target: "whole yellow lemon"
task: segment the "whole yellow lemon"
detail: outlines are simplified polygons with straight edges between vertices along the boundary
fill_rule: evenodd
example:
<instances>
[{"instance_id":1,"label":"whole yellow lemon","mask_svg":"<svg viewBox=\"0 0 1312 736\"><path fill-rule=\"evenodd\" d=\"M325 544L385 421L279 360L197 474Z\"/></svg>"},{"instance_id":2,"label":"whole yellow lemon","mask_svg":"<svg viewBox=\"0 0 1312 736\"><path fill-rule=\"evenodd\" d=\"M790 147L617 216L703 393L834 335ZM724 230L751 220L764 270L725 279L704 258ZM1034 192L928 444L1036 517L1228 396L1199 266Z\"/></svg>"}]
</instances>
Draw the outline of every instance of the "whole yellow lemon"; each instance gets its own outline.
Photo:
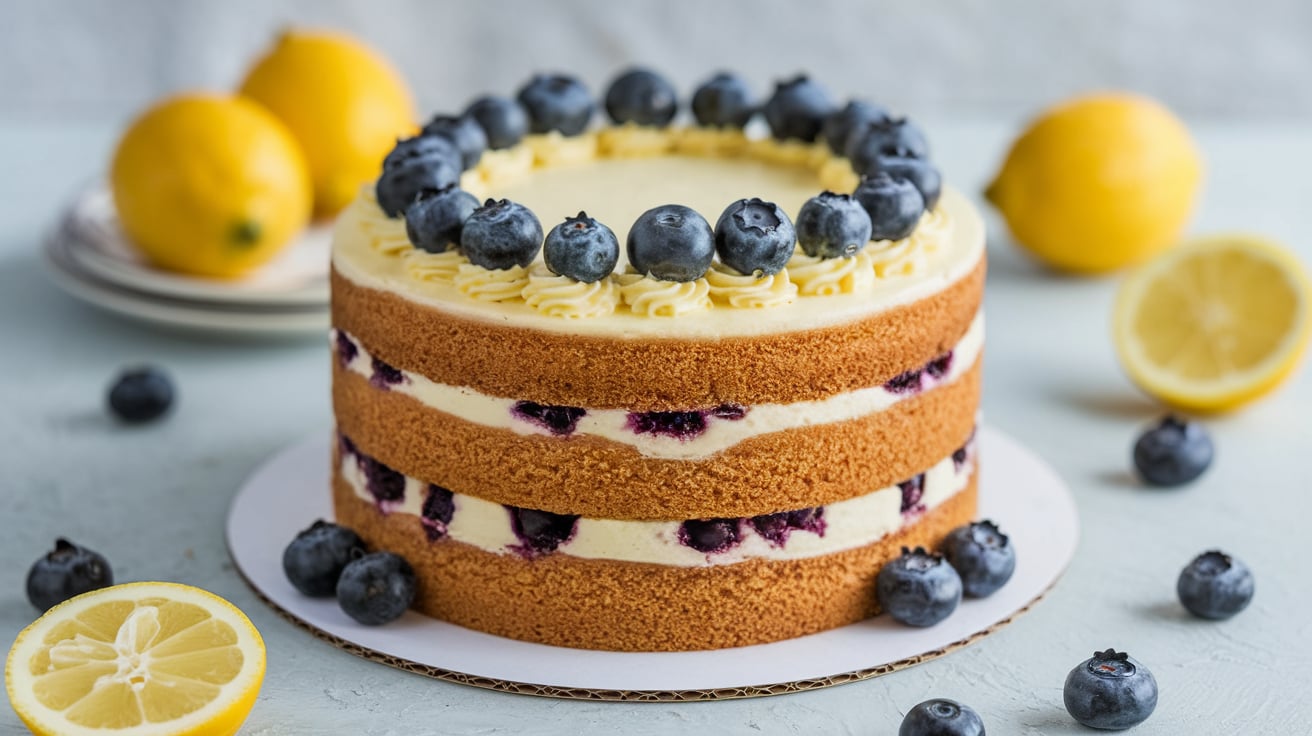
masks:
<instances>
[{"instance_id":1,"label":"whole yellow lemon","mask_svg":"<svg viewBox=\"0 0 1312 736\"><path fill-rule=\"evenodd\" d=\"M307 225L311 210L311 187L306 163L294 139L278 119L257 104L243 98L199 93L171 97L153 106L132 123L119 142L111 164L110 185L121 225L129 238L152 264L164 269L198 275L225 278L239 277L270 260Z\"/></svg>"},{"instance_id":2,"label":"whole yellow lemon","mask_svg":"<svg viewBox=\"0 0 1312 736\"><path fill-rule=\"evenodd\" d=\"M1192 211L1201 182L1202 162L1187 128L1167 108L1149 98L1125 93L1108 93L1075 98L1046 111L1015 141L998 175L985 193L1005 218L1018 244L1045 264L1062 271L1084 274L1104 273L1146 260L1177 242Z\"/></svg>"},{"instance_id":3,"label":"whole yellow lemon","mask_svg":"<svg viewBox=\"0 0 1312 736\"><path fill-rule=\"evenodd\" d=\"M361 185L378 177L383 159L400 137L411 135L416 131L416 108L406 83L384 58L353 38L341 33L292 30L283 33L269 52L250 69L240 87L240 93L264 105L286 124L304 151L313 180L315 216L333 216L355 197Z\"/></svg>"}]
</instances>

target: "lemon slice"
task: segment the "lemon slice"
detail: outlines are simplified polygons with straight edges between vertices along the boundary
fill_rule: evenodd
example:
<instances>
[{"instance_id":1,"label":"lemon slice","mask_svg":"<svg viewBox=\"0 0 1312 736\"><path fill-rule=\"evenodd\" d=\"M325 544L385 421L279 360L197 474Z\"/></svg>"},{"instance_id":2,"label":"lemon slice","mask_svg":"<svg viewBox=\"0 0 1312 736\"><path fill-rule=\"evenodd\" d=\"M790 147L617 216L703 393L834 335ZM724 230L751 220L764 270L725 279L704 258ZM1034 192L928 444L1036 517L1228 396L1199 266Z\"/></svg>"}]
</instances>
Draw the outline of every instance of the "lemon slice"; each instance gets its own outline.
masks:
<instances>
[{"instance_id":1,"label":"lemon slice","mask_svg":"<svg viewBox=\"0 0 1312 736\"><path fill-rule=\"evenodd\" d=\"M5 669L6 690L18 715L34 733L73 736L121 733L148 736L187 734L235 734L255 702L265 671L265 649L260 635L244 614L230 603L201 589L172 583L143 582L115 586L86 593L54 607L20 633L9 652Z\"/></svg>"},{"instance_id":2,"label":"lemon slice","mask_svg":"<svg viewBox=\"0 0 1312 736\"><path fill-rule=\"evenodd\" d=\"M1308 343L1312 292L1306 273L1298 258L1284 248L1259 237L1247 235L1224 235L1200 239L1171 250L1128 277L1117 295L1113 326L1115 343L1124 368L1140 388L1168 404L1188 411L1215 412L1236 408L1271 391L1292 373Z\"/></svg>"}]
</instances>

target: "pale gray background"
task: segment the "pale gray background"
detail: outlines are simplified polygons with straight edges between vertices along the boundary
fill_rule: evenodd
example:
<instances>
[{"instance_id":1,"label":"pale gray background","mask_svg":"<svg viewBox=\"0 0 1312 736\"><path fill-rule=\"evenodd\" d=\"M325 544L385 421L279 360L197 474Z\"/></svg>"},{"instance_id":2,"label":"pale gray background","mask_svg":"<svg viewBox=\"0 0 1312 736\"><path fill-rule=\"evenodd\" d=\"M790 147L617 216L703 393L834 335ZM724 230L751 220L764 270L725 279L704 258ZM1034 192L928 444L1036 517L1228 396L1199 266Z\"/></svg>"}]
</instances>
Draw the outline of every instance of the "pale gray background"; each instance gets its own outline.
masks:
<instances>
[{"instance_id":1,"label":"pale gray background","mask_svg":"<svg viewBox=\"0 0 1312 736\"><path fill-rule=\"evenodd\" d=\"M1188 117L1312 119L1312 4L1303 0L1269 0L1221 3L1192 0L984 0L897 2L663 0L659 2L488 0L477 2L405 0L241 0L201 2L197 0L0 0L0 119L127 116L162 93L193 87L228 88L236 84L249 61L286 22L348 28L385 51L412 82L424 114L461 107L471 96L488 90L513 91L533 69L571 69L597 88L620 66L638 61L665 71L686 92L716 67L738 69L764 90L772 78L808 70L841 95L862 94L917 115L994 114L1022 116L1065 95L1096 88L1131 88L1157 96Z\"/></svg>"},{"instance_id":2,"label":"pale gray background","mask_svg":"<svg viewBox=\"0 0 1312 736\"><path fill-rule=\"evenodd\" d=\"M994 736L1081 736L1061 704L1061 680L1096 648L1126 648L1153 669L1163 691L1158 711L1135 735L1307 734L1312 713L1306 687L1312 667L1312 591L1307 570L1308 417L1312 412L1312 381L1306 371L1273 399L1209 424L1219 447L1216 465L1194 487L1161 493L1137 486L1127 470L1131 439L1162 409L1133 389L1118 368L1106 329L1117 281L1053 278L1019 255L991 210L984 400L985 420L1036 450L1067 480L1080 507L1083 531L1077 558L1048 599L1009 628L954 655L877 680L785 697L703 704L608 704L530 699L431 681L358 659L312 639L263 606L233 571L222 538L230 495L255 466L279 448L329 426L328 351L322 339L281 346L180 336L112 317L60 294L44 276L37 246L77 188L102 174L125 117L163 90L231 84L280 22L291 19L352 27L388 50L419 90L425 111L458 106L478 89L511 89L535 66L574 68L596 85L622 63L637 59L667 70L686 89L712 66L732 64L760 82L795 69L812 69L838 93L864 92L923 118L947 180L970 195L984 186L1023 117L1055 98L1090 87L1131 86L1165 98L1188 119L1208 165L1208 183L1191 231L1255 230L1288 244L1312 263L1312 219L1307 215L1306 178L1312 158L1311 3L1136 2L808 3L805 16L788 3L720 4L701 12L685 1L607 10L605 5L488 2L455 7L433 3L220 3L0 0L0 393L0 609L0 652L37 615L21 593L27 566L60 533L107 553L120 580L165 579L200 585L228 598L248 612L268 642L270 669L244 733L259 736L342 733L417 736L428 734L893 734L903 712L928 696L954 697L978 707ZM1190 619L1175 601L1174 579L1189 557L1215 545L1246 559L1259 578L1251 609L1221 625ZM168 421L136 430L114 425L102 407L105 386L119 366L143 361L164 365L177 379L180 403ZM12 710L0 703L0 735L24 732Z\"/></svg>"}]
</instances>

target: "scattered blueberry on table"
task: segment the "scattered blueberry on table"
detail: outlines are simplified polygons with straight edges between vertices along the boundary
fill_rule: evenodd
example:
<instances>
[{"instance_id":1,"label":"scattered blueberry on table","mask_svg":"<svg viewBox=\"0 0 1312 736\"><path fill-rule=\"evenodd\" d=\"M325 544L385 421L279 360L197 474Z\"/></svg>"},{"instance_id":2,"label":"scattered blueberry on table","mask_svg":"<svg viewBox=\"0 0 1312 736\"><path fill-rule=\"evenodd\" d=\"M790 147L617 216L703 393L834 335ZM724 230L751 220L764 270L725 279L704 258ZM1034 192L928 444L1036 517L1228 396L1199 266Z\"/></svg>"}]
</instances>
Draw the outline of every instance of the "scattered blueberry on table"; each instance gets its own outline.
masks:
<instances>
[{"instance_id":1,"label":"scattered blueberry on table","mask_svg":"<svg viewBox=\"0 0 1312 736\"><path fill-rule=\"evenodd\" d=\"M111 568L105 557L96 552L77 545L63 538L58 538L55 543L54 549L39 559L31 566L26 581L26 594L33 606L42 611L77 595L112 585L113 577Z\"/></svg>"},{"instance_id":2,"label":"scattered blueberry on table","mask_svg":"<svg viewBox=\"0 0 1312 736\"><path fill-rule=\"evenodd\" d=\"M1158 686L1151 672L1128 654L1108 649L1077 665L1066 678L1063 694L1066 709L1075 720L1087 727L1109 730L1121 730L1133 727L1147 719L1156 707L1158 696Z\"/></svg>"},{"instance_id":3,"label":"scattered blueberry on table","mask_svg":"<svg viewBox=\"0 0 1312 736\"><path fill-rule=\"evenodd\" d=\"M356 557L365 553L365 543L353 530L322 520L318 520L304 530L285 548L282 560L284 572L294 587L304 595L316 597L334 596L341 575L346 566Z\"/></svg>"},{"instance_id":4,"label":"scattered blueberry on table","mask_svg":"<svg viewBox=\"0 0 1312 736\"><path fill-rule=\"evenodd\" d=\"M612 273L618 261L619 245L617 237L609 227L580 211L576 217L569 217L549 231L546 237L543 250L545 264L552 273L586 283L597 282Z\"/></svg>"},{"instance_id":5,"label":"scattered blueberry on table","mask_svg":"<svg viewBox=\"0 0 1312 736\"><path fill-rule=\"evenodd\" d=\"M1002 533L993 521L984 520L962 526L949 533L944 544L945 554L948 561L961 577L965 595L976 598L982 598L991 595L1008 582L1014 573L1016 561L1016 553L1007 535Z\"/></svg>"},{"instance_id":6,"label":"scattered blueberry on table","mask_svg":"<svg viewBox=\"0 0 1312 736\"><path fill-rule=\"evenodd\" d=\"M1201 476L1211 464L1214 456L1214 447L1211 439L1205 428L1200 423L1169 414L1155 426L1145 431L1136 441L1133 451L1133 461L1140 477L1148 484L1160 487L1174 487L1189 483Z\"/></svg>"},{"instance_id":7,"label":"scattered blueberry on table","mask_svg":"<svg viewBox=\"0 0 1312 736\"><path fill-rule=\"evenodd\" d=\"M691 109L698 124L703 126L740 128L744 127L757 111L758 107L747 83L740 77L732 73L722 72L717 74L696 89L691 100Z\"/></svg>"},{"instance_id":8,"label":"scattered blueberry on table","mask_svg":"<svg viewBox=\"0 0 1312 736\"><path fill-rule=\"evenodd\" d=\"M773 275L782 270L795 251L796 235L792 221L775 203L754 198L739 200L729 205L720 216L714 230L715 246L722 262L742 274L764 276Z\"/></svg>"},{"instance_id":9,"label":"scattered blueberry on table","mask_svg":"<svg viewBox=\"0 0 1312 736\"><path fill-rule=\"evenodd\" d=\"M945 619L957 608L962 596L962 581L955 569L942 556L927 552L922 546L912 550L904 547L900 557L884 565L876 579L876 591L879 604L894 620L907 625L919 627L933 626Z\"/></svg>"},{"instance_id":10,"label":"scattered blueberry on table","mask_svg":"<svg viewBox=\"0 0 1312 736\"><path fill-rule=\"evenodd\" d=\"M920 703L907 712L898 731L898 736L985 736L985 728L982 719L975 710L954 700L939 698Z\"/></svg>"},{"instance_id":11,"label":"scattered blueberry on table","mask_svg":"<svg viewBox=\"0 0 1312 736\"><path fill-rule=\"evenodd\" d=\"M410 564L400 556L389 552L375 552L356 557L343 570L336 588L336 595L341 609L359 623L371 626L386 624L400 617L410 607L416 592L416 576Z\"/></svg>"},{"instance_id":12,"label":"scattered blueberry on table","mask_svg":"<svg viewBox=\"0 0 1312 736\"><path fill-rule=\"evenodd\" d=\"M1243 562L1221 551L1213 550L1202 553L1182 570L1177 582L1177 594L1183 606L1192 614L1204 619L1221 620L1230 618L1248 606L1254 595L1255 583L1253 574Z\"/></svg>"},{"instance_id":13,"label":"scattered blueberry on table","mask_svg":"<svg viewBox=\"0 0 1312 736\"><path fill-rule=\"evenodd\" d=\"M533 212L523 205L506 199L497 200L487 199L484 204L473 211L465 221L461 235L461 249L471 262L486 269L503 270L516 266L527 267L536 256L542 245L544 237L541 223Z\"/></svg>"},{"instance_id":14,"label":"scattered blueberry on table","mask_svg":"<svg viewBox=\"0 0 1312 736\"><path fill-rule=\"evenodd\" d=\"M107 394L108 406L114 415L124 422L136 424L152 421L164 415L173 406L175 395L173 383L164 371L155 367L147 366L125 370L117 377Z\"/></svg>"}]
</instances>

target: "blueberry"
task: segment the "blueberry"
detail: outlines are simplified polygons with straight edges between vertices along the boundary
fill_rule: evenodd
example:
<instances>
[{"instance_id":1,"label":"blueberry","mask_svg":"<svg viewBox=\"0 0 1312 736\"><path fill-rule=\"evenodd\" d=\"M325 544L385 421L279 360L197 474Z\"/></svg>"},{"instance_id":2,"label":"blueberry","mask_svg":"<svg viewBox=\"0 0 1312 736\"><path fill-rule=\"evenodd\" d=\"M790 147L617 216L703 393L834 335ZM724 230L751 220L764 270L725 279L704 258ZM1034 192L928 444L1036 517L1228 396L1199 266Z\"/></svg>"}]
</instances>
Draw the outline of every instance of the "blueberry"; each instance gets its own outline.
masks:
<instances>
[{"instance_id":1,"label":"blueberry","mask_svg":"<svg viewBox=\"0 0 1312 736\"><path fill-rule=\"evenodd\" d=\"M335 334L335 347L340 363L344 367L350 364L359 354L359 348L352 338L346 333L339 330Z\"/></svg>"},{"instance_id":2,"label":"blueberry","mask_svg":"<svg viewBox=\"0 0 1312 736\"><path fill-rule=\"evenodd\" d=\"M917 392L922 388L923 370L916 369L907 371L892 378L884 384L884 388L891 392L899 394L908 394Z\"/></svg>"},{"instance_id":3,"label":"blueberry","mask_svg":"<svg viewBox=\"0 0 1312 736\"><path fill-rule=\"evenodd\" d=\"M911 235L925 210L925 200L913 183L906 179L892 177L887 173L881 172L870 176L863 177L853 196L867 212L871 219L873 240L899 240Z\"/></svg>"},{"instance_id":4,"label":"blueberry","mask_svg":"<svg viewBox=\"0 0 1312 736\"><path fill-rule=\"evenodd\" d=\"M921 194L925 201L925 208L930 211L937 205L942 191L942 179L939 170L926 160L907 156L887 155L880 155L874 157L859 174L868 175L883 172L894 178L906 179L912 183Z\"/></svg>"},{"instance_id":5,"label":"blueberry","mask_svg":"<svg viewBox=\"0 0 1312 736\"><path fill-rule=\"evenodd\" d=\"M498 200L488 199L466 219L461 237L461 249L471 262L487 269L508 269L515 266L526 266L534 260L543 243L543 231L539 221L532 211L520 204L504 199Z\"/></svg>"},{"instance_id":6,"label":"blueberry","mask_svg":"<svg viewBox=\"0 0 1312 736\"><path fill-rule=\"evenodd\" d=\"M850 195L825 191L804 203L798 215L796 227L798 241L806 255L819 258L851 257L860 251L870 239L872 230L870 217L863 206Z\"/></svg>"},{"instance_id":7,"label":"blueberry","mask_svg":"<svg viewBox=\"0 0 1312 736\"><path fill-rule=\"evenodd\" d=\"M1157 703L1158 693L1157 683L1149 670L1127 654L1108 649L1077 665L1066 678L1063 692L1065 707L1073 718L1086 727L1110 730L1123 730L1139 724L1151 715Z\"/></svg>"},{"instance_id":8,"label":"blueberry","mask_svg":"<svg viewBox=\"0 0 1312 736\"><path fill-rule=\"evenodd\" d=\"M592 283L603 279L613 271L618 261L619 251L618 239L611 229L581 211L576 217L567 218L548 233L544 245L544 259L547 267L553 273L571 278L581 282Z\"/></svg>"},{"instance_id":9,"label":"blueberry","mask_svg":"<svg viewBox=\"0 0 1312 736\"><path fill-rule=\"evenodd\" d=\"M448 188L458 185L460 176L460 162L458 158L453 160L443 155L432 155L406 160L391 169L385 170L375 184L375 195L379 205L388 217L399 217L410 204L423 195L439 192Z\"/></svg>"},{"instance_id":10,"label":"blueberry","mask_svg":"<svg viewBox=\"0 0 1312 736\"><path fill-rule=\"evenodd\" d=\"M844 153L858 174L864 174L876 156L888 155L927 159L930 153L927 140L919 128L905 118L885 118L871 121L854 129L849 135L845 146Z\"/></svg>"},{"instance_id":11,"label":"blueberry","mask_svg":"<svg viewBox=\"0 0 1312 736\"><path fill-rule=\"evenodd\" d=\"M436 484L429 484L424 502L421 508L421 523L430 541L434 541L446 535L448 527L454 515L455 509L454 495L452 491Z\"/></svg>"},{"instance_id":12,"label":"blueberry","mask_svg":"<svg viewBox=\"0 0 1312 736\"><path fill-rule=\"evenodd\" d=\"M869 124L890 118L886 109L862 100L851 100L843 108L832 113L825 118L820 132L833 154L840 156L845 154L847 142L854 130L861 130Z\"/></svg>"},{"instance_id":13,"label":"blueberry","mask_svg":"<svg viewBox=\"0 0 1312 736\"><path fill-rule=\"evenodd\" d=\"M545 511L506 506L511 515L512 531L521 542L525 551L534 554L545 554L555 550L575 534L579 515L558 514Z\"/></svg>"},{"instance_id":14,"label":"blueberry","mask_svg":"<svg viewBox=\"0 0 1312 736\"><path fill-rule=\"evenodd\" d=\"M371 360L372 373L370 377L370 383L379 388L389 388L405 381L405 377L401 370L391 365L375 355Z\"/></svg>"},{"instance_id":15,"label":"blueberry","mask_svg":"<svg viewBox=\"0 0 1312 736\"><path fill-rule=\"evenodd\" d=\"M464 115L472 118L482 127L490 149L499 150L511 147L519 143L528 132L529 120L524 108L517 102L504 97L494 96L485 96L477 99L465 110Z\"/></svg>"},{"instance_id":16,"label":"blueberry","mask_svg":"<svg viewBox=\"0 0 1312 736\"><path fill-rule=\"evenodd\" d=\"M445 138L451 141L459 150L463 169L469 169L476 165L484 152L488 147L488 139L482 127L476 119L468 115L454 116L439 115L432 118L423 128L422 135Z\"/></svg>"},{"instance_id":17,"label":"blueberry","mask_svg":"<svg viewBox=\"0 0 1312 736\"><path fill-rule=\"evenodd\" d=\"M1211 464L1214 454L1213 444L1206 430L1200 423L1169 415L1162 419L1158 425L1144 432L1137 440L1133 452L1133 460L1140 476L1148 484L1161 487L1171 487L1186 484L1198 478Z\"/></svg>"},{"instance_id":18,"label":"blueberry","mask_svg":"<svg viewBox=\"0 0 1312 736\"><path fill-rule=\"evenodd\" d=\"M944 544L946 557L961 578L965 595L977 598L987 597L1002 587L1012 577L1016 562L1015 549L1009 542L1008 536L1002 533L992 521L984 520L959 527L948 534Z\"/></svg>"},{"instance_id":19,"label":"blueberry","mask_svg":"<svg viewBox=\"0 0 1312 736\"><path fill-rule=\"evenodd\" d=\"M304 595L316 597L334 596L343 569L355 558L365 553L365 543L353 530L318 519L308 528L300 532L284 551L282 561L284 573L295 588Z\"/></svg>"},{"instance_id":20,"label":"blueberry","mask_svg":"<svg viewBox=\"0 0 1312 736\"><path fill-rule=\"evenodd\" d=\"M446 160L453 166L458 166L461 161L461 154L455 143L447 137L420 134L411 138L399 140L391 152L384 158L383 171L392 171L412 161L428 158L440 158Z\"/></svg>"},{"instance_id":21,"label":"blueberry","mask_svg":"<svg viewBox=\"0 0 1312 736\"><path fill-rule=\"evenodd\" d=\"M106 559L98 553L79 546L63 538L58 538L53 550L35 562L30 569L26 581L26 590L29 601L38 609L44 611L70 598L83 593L112 585L113 581L112 571Z\"/></svg>"},{"instance_id":22,"label":"blueberry","mask_svg":"<svg viewBox=\"0 0 1312 736\"><path fill-rule=\"evenodd\" d=\"M922 502L925 477L923 473L917 475L906 481L898 483L901 497L900 504L900 513L905 513L925 511Z\"/></svg>"},{"instance_id":23,"label":"blueberry","mask_svg":"<svg viewBox=\"0 0 1312 736\"><path fill-rule=\"evenodd\" d=\"M586 128L595 108L594 101L584 85L574 76L562 74L535 75L518 93L517 99L528 115L530 132L538 134L557 131L566 136L573 136L582 133Z\"/></svg>"},{"instance_id":24,"label":"blueberry","mask_svg":"<svg viewBox=\"0 0 1312 736\"><path fill-rule=\"evenodd\" d=\"M679 528L678 537L681 543L703 553L709 554L722 552L732 548L740 542L742 520L737 518L715 518L711 519L685 521Z\"/></svg>"},{"instance_id":25,"label":"blueberry","mask_svg":"<svg viewBox=\"0 0 1312 736\"><path fill-rule=\"evenodd\" d=\"M512 414L536 424L559 436L566 436L574 432L578 422L587 413L586 409L579 407L556 405L548 405L530 401L517 401L512 408Z\"/></svg>"},{"instance_id":26,"label":"blueberry","mask_svg":"<svg viewBox=\"0 0 1312 736\"><path fill-rule=\"evenodd\" d=\"M695 91L691 101L691 107L695 118L699 125L705 126L743 128L756 112L757 108L754 98L746 82L739 76L722 71L714 76Z\"/></svg>"},{"instance_id":27,"label":"blueberry","mask_svg":"<svg viewBox=\"0 0 1312 736\"><path fill-rule=\"evenodd\" d=\"M687 440L697 437L705 431L707 414L701 411L651 411L630 413L627 418L626 426L632 431L639 434L650 434L670 437L682 440Z\"/></svg>"},{"instance_id":28,"label":"blueberry","mask_svg":"<svg viewBox=\"0 0 1312 736\"><path fill-rule=\"evenodd\" d=\"M781 271L795 250L796 234L793 224L786 214L775 203L753 198L739 200L729 205L723 212L717 222L714 233L716 250L722 262L743 274L773 275Z\"/></svg>"},{"instance_id":29,"label":"blueberry","mask_svg":"<svg viewBox=\"0 0 1312 736\"><path fill-rule=\"evenodd\" d=\"M796 510L756 516L749 520L758 534L777 547L784 546L792 531L803 530L822 535L826 527L824 516L824 507L812 507Z\"/></svg>"},{"instance_id":30,"label":"blueberry","mask_svg":"<svg viewBox=\"0 0 1312 736\"><path fill-rule=\"evenodd\" d=\"M676 114L678 104L676 91L669 81L655 72L641 68L634 68L623 73L613 80L607 90L604 101L606 112L614 122L620 124L632 122L644 126L667 126Z\"/></svg>"},{"instance_id":31,"label":"blueberry","mask_svg":"<svg viewBox=\"0 0 1312 736\"><path fill-rule=\"evenodd\" d=\"M168 375L156 367L145 366L126 370L119 374L108 393L108 405L113 414L125 423L145 423L159 418L171 408L175 395L173 384Z\"/></svg>"},{"instance_id":32,"label":"blueberry","mask_svg":"<svg viewBox=\"0 0 1312 736\"><path fill-rule=\"evenodd\" d=\"M878 574L876 581L877 598L882 609L900 623L918 627L932 626L947 618L956 608L962 598L962 583L957 573L942 556L933 554L918 546L914 551L904 547L901 556L885 564Z\"/></svg>"},{"instance_id":33,"label":"blueberry","mask_svg":"<svg viewBox=\"0 0 1312 736\"><path fill-rule=\"evenodd\" d=\"M950 351L933 359L924 368L924 373L934 379L942 379L950 370L952 365L954 354Z\"/></svg>"},{"instance_id":34,"label":"blueberry","mask_svg":"<svg viewBox=\"0 0 1312 736\"><path fill-rule=\"evenodd\" d=\"M407 207L404 214L408 239L418 249L432 253L440 253L459 246L465 220L479 207L478 199L471 194L454 185L440 191L421 196Z\"/></svg>"},{"instance_id":35,"label":"blueberry","mask_svg":"<svg viewBox=\"0 0 1312 736\"><path fill-rule=\"evenodd\" d=\"M648 210L639 217L630 230L627 240L626 248L629 264L639 272L666 281L688 282L701 278L709 267L715 254L715 237L710 225L699 213L685 206L670 204Z\"/></svg>"},{"instance_id":36,"label":"blueberry","mask_svg":"<svg viewBox=\"0 0 1312 736\"><path fill-rule=\"evenodd\" d=\"M835 105L826 89L804 75L777 83L773 94L764 106L763 112L774 137L779 140L796 139L809 142L815 140L820 132L825 118L833 112Z\"/></svg>"},{"instance_id":37,"label":"blueberry","mask_svg":"<svg viewBox=\"0 0 1312 736\"><path fill-rule=\"evenodd\" d=\"M386 624L402 616L413 602L416 591L416 576L410 564L400 556L389 552L376 552L357 557L344 567L336 587L336 595L341 609L359 623L371 626Z\"/></svg>"},{"instance_id":38,"label":"blueberry","mask_svg":"<svg viewBox=\"0 0 1312 736\"><path fill-rule=\"evenodd\" d=\"M371 457L360 456L360 465L366 481L366 489L379 504L391 503L395 504L404 500L406 482L404 474Z\"/></svg>"},{"instance_id":39,"label":"blueberry","mask_svg":"<svg viewBox=\"0 0 1312 736\"><path fill-rule=\"evenodd\" d=\"M1212 550L1199 555L1181 573L1177 582L1177 594L1182 604L1190 613L1202 618L1214 620L1228 619L1248 606L1254 594L1254 578L1250 570L1243 562L1219 551Z\"/></svg>"},{"instance_id":40,"label":"blueberry","mask_svg":"<svg viewBox=\"0 0 1312 736\"><path fill-rule=\"evenodd\" d=\"M949 699L933 699L918 704L907 713L898 731L898 736L985 736L985 729L982 719L975 710L965 705Z\"/></svg>"}]
</instances>

